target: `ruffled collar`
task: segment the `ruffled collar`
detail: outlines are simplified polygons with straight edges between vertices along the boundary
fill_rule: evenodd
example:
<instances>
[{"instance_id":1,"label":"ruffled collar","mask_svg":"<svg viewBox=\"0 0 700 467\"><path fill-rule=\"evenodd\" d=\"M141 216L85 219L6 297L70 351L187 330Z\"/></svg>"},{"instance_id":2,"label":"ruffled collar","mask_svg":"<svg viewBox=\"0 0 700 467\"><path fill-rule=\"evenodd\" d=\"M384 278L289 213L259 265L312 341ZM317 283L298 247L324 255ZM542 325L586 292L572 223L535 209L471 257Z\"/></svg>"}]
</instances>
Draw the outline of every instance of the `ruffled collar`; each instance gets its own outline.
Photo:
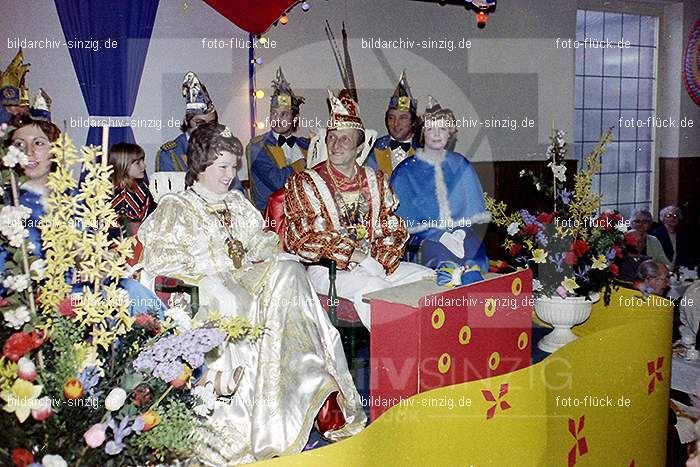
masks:
<instances>
[{"instance_id":1,"label":"ruffled collar","mask_svg":"<svg viewBox=\"0 0 700 467\"><path fill-rule=\"evenodd\" d=\"M415 157L429 164L434 165L441 162L445 160L446 154L447 152L444 148L441 153L437 156L426 153L423 148L416 149Z\"/></svg>"},{"instance_id":2,"label":"ruffled collar","mask_svg":"<svg viewBox=\"0 0 700 467\"><path fill-rule=\"evenodd\" d=\"M208 202L215 203L220 203L228 196L229 192L223 193L215 193L205 187L204 185L197 181L195 181L191 189L199 195Z\"/></svg>"}]
</instances>

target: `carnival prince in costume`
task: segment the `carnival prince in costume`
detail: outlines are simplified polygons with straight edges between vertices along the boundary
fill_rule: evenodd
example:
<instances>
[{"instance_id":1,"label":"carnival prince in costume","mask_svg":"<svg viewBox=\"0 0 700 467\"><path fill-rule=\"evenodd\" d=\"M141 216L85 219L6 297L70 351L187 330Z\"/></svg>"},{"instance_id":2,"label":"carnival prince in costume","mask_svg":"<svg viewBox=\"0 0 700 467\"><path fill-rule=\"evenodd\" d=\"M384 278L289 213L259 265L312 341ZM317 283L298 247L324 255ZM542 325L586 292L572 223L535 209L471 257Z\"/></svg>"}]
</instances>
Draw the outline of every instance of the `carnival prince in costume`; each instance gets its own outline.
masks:
<instances>
[{"instance_id":1,"label":"carnival prince in costume","mask_svg":"<svg viewBox=\"0 0 700 467\"><path fill-rule=\"evenodd\" d=\"M407 235L405 224L393 213L399 203L389 186L387 175L367 167L361 167L355 162L364 145L364 126L358 115L357 105L345 88L336 98L330 91L331 115L326 134L327 160L290 178L286 188L285 205L286 227L286 245L304 260L315 263L322 258L336 260L338 269L336 283L338 296L352 301L364 325L370 329L370 306L361 299L366 293L416 281L431 275L432 271L415 264L401 262ZM328 271L324 266L313 265L307 270L312 283L318 292L325 293L329 287Z\"/></svg>"},{"instance_id":2,"label":"carnival prince in costume","mask_svg":"<svg viewBox=\"0 0 700 467\"><path fill-rule=\"evenodd\" d=\"M483 192L478 176L464 155L444 149L456 138L455 116L451 110L443 108L429 96L428 108L424 116L423 147L417 150L415 155L397 166L392 175L392 186L401 202L397 212L407 224L411 237L409 244L420 249L421 263L435 269L441 261L452 261L464 266L478 266L482 272L488 271L488 259L479 232L490 220L490 214L485 208Z\"/></svg>"},{"instance_id":3,"label":"carnival prince in costume","mask_svg":"<svg viewBox=\"0 0 700 467\"><path fill-rule=\"evenodd\" d=\"M390 100L388 109L385 115L385 125L390 133L376 140L365 164L375 170L380 170L389 176L399 163L414 154L417 145L414 136L417 119L417 101L412 96L404 69L393 95Z\"/></svg>"},{"instance_id":4,"label":"carnival prince in costume","mask_svg":"<svg viewBox=\"0 0 700 467\"><path fill-rule=\"evenodd\" d=\"M247 159L251 165L251 198L254 204L260 211L264 210L271 194L284 187L290 175L304 170L307 151L309 146L309 140L294 135L298 122L300 106L304 103L304 98L295 94L282 73L282 69L278 67L276 78L272 83L274 92L271 98L270 111L270 124L271 130L251 140L246 149Z\"/></svg>"}]
</instances>

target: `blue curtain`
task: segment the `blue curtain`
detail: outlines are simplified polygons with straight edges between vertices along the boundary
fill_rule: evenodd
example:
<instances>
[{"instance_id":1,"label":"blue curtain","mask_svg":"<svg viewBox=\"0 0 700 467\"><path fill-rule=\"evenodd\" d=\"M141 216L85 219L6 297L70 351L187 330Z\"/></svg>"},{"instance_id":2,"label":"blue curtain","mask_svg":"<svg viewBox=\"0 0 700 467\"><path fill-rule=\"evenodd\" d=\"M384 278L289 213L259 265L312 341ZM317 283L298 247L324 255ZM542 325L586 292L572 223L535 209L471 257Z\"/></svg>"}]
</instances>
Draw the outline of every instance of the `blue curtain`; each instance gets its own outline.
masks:
<instances>
[{"instance_id":1,"label":"blue curtain","mask_svg":"<svg viewBox=\"0 0 700 467\"><path fill-rule=\"evenodd\" d=\"M55 0L55 4L79 83L89 114L93 116L130 116L133 112L158 5L158 0ZM110 129L110 145L119 142L135 142L131 127L115 127ZM89 130L87 144L101 145L101 128L94 127Z\"/></svg>"}]
</instances>

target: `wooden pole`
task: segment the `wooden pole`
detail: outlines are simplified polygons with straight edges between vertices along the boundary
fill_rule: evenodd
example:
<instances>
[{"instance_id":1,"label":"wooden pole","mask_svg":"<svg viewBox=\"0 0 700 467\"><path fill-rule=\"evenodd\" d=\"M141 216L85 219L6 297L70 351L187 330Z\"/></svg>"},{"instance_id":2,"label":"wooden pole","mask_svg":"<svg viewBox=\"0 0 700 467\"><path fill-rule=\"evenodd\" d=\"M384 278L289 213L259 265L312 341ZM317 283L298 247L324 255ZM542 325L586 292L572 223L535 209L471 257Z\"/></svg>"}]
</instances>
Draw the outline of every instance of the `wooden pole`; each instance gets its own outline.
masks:
<instances>
[{"instance_id":1,"label":"wooden pole","mask_svg":"<svg viewBox=\"0 0 700 467\"><path fill-rule=\"evenodd\" d=\"M102 128L102 167L106 167L108 163L109 139L109 126L105 123Z\"/></svg>"}]
</instances>

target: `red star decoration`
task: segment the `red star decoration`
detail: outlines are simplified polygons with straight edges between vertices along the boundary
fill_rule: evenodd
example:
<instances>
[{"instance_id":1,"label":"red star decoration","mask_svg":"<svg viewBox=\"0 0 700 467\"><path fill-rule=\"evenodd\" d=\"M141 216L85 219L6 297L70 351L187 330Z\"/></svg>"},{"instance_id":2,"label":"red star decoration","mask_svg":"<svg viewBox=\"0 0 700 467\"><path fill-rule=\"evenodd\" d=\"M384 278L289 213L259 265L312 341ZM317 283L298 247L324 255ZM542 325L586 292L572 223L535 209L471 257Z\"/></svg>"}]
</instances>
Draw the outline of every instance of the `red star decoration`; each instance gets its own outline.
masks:
<instances>
[{"instance_id":1,"label":"red star decoration","mask_svg":"<svg viewBox=\"0 0 700 467\"><path fill-rule=\"evenodd\" d=\"M648 362L647 363L647 368L648 376L651 376L648 386L648 395L655 391L656 385L656 381L663 381L663 374L660 370L663 368L664 360L664 356L659 356L656 361L655 365L653 360Z\"/></svg>"},{"instance_id":2,"label":"red star decoration","mask_svg":"<svg viewBox=\"0 0 700 467\"><path fill-rule=\"evenodd\" d=\"M579 437L579 436L583 430L585 423L585 416L582 415L578 421L578 430L576 427L576 423L574 419L568 419L568 430L574 438L576 442L570 450L568 454L568 466L571 467L575 465L577 460L577 453L581 456L585 455L588 451L587 442L585 436Z\"/></svg>"},{"instance_id":3,"label":"red star decoration","mask_svg":"<svg viewBox=\"0 0 700 467\"><path fill-rule=\"evenodd\" d=\"M499 393L497 399L490 390L482 390L482 393L486 401L495 403L487 410L486 417L487 420L493 418L498 407L500 406L501 410L506 410L512 407L510 405L507 401L501 399L507 394L508 390L508 384L501 384L499 389Z\"/></svg>"}]
</instances>

